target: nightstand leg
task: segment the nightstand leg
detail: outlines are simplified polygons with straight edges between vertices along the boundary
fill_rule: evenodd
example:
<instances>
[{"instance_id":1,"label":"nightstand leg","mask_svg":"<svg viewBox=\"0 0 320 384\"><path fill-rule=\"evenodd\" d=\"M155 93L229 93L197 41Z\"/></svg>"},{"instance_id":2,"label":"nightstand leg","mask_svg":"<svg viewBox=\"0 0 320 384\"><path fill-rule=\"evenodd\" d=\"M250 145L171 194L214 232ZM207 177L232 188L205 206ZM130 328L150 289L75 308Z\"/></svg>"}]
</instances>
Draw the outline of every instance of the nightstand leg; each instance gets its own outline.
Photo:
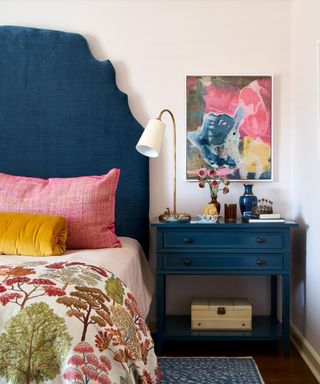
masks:
<instances>
[{"instance_id":1,"label":"nightstand leg","mask_svg":"<svg viewBox=\"0 0 320 384\"><path fill-rule=\"evenodd\" d=\"M163 335L165 331L165 327L166 305L166 276L158 273L157 278L157 286L156 290L157 298L157 324L156 347L156 352L159 356L162 352L163 340Z\"/></svg>"},{"instance_id":2,"label":"nightstand leg","mask_svg":"<svg viewBox=\"0 0 320 384\"><path fill-rule=\"evenodd\" d=\"M282 298L283 303L282 304L282 317L283 337L283 343L284 355L289 358L290 352L290 275L283 275L282 282L283 287L281 288L283 289Z\"/></svg>"},{"instance_id":3,"label":"nightstand leg","mask_svg":"<svg viewBox=\"0 0 320 384\"><path fill-rule=\"evenodd\" d=\"M274 321L277 320L277 280L278 276L272 275L271 278L271 316Z\"/></svg>"}]
</instances>

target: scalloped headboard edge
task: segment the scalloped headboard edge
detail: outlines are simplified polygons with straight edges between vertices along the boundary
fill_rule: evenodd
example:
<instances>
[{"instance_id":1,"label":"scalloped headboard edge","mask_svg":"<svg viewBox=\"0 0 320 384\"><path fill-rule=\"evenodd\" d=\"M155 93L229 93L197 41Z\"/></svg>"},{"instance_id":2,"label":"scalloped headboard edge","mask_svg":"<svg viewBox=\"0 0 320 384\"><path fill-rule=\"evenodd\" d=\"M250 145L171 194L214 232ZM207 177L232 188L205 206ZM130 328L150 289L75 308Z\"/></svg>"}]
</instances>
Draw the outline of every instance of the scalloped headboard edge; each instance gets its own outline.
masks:
<instances>
[{"instance_id":1,"label":"scalloped headboard edge","mask_svg":"<svg viewBox=\"0 0 320 384\"><path fill-rule=\"evenodd\" d=\"M127 95L120 91L116 84L114 68L109 60L99 62L92 56L85 38L79 34L50 30L10 26L1 26L0 34L0 172L17 175L46 178L53 177L73 177L85 175L99 175L107 173L113 167L120 168L121 172L116 199L116 231L118 235L136 238L148 253L149 217L149 160L135 151L135 146L143 129L133 116L129 108Z\"/></svg>"}]
</instances>

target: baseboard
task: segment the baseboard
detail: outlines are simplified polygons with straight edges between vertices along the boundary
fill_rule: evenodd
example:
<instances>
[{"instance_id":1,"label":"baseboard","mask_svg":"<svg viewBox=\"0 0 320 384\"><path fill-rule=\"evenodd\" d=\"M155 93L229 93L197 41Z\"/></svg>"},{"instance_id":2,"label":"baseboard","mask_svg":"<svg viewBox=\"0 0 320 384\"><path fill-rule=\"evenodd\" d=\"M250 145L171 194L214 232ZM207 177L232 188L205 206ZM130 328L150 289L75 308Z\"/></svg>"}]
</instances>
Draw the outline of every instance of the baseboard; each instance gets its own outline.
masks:
<instances>
[{"instance_id":1,"label":"baseboard","mask_svg":"<svg viewBox=\"0 0 320 384\"><path fill-rule=\"evenodd\" d=\"M320 357L318 354L302 334L292 323L291 326L291 340L303 359L306 363L313 374L320 384Z\"/></svg>"}]
</instances>

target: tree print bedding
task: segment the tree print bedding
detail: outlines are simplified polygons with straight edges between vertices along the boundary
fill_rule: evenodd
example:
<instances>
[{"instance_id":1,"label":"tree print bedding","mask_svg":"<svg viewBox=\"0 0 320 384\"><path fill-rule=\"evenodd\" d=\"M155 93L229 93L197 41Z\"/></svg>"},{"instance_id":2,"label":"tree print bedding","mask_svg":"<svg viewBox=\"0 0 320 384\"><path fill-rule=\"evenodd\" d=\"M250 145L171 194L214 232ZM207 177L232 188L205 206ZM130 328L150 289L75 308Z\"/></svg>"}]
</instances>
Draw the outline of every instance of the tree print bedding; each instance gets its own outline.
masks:
<instances>
[{"instance_id":1,"label":"tree print bedding","mask_svg":"<svg viewBox=\"0 0 320 384\"><path fill-rule=\"evenodd\" d=\"M161 378L161 371L157 364L153 342L148 328L139 311L135 298L125 285L113 274L104 268L80 262L61 262L49 263L45 261L35 261L14 265L0 265L0 384L50 383L91 384L95 383L108 384L129 384L133 383L146 384L157 383Z\"/></svg>"}]
</instances>

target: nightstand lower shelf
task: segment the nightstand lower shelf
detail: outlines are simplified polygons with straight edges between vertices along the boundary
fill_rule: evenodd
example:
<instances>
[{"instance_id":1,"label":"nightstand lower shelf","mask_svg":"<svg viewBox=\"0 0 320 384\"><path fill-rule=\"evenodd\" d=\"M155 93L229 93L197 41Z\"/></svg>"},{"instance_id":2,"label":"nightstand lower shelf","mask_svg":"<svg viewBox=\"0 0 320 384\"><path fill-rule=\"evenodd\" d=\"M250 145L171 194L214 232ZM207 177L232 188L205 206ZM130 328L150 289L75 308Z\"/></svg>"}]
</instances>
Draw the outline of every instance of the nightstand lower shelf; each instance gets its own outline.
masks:
<instances>
[{"instance_id":1,"label":"nightstand lower shelf","mask_svg":"<svg viewBox=\"0 0 320 384\"><path fill-rule=\"evenodd\" d=\"M166 315L166 322L165 331L162 336L163 340L221 340L277 340L281 340L283 336L281 323L277 320L272 319L271 316L253 316L252 325L252 331L234 331L230 330L226 331L220 330L206 330L202 331L196 330L191 330L191 317L187 315Z\"/></svg>"}]
</instances>

